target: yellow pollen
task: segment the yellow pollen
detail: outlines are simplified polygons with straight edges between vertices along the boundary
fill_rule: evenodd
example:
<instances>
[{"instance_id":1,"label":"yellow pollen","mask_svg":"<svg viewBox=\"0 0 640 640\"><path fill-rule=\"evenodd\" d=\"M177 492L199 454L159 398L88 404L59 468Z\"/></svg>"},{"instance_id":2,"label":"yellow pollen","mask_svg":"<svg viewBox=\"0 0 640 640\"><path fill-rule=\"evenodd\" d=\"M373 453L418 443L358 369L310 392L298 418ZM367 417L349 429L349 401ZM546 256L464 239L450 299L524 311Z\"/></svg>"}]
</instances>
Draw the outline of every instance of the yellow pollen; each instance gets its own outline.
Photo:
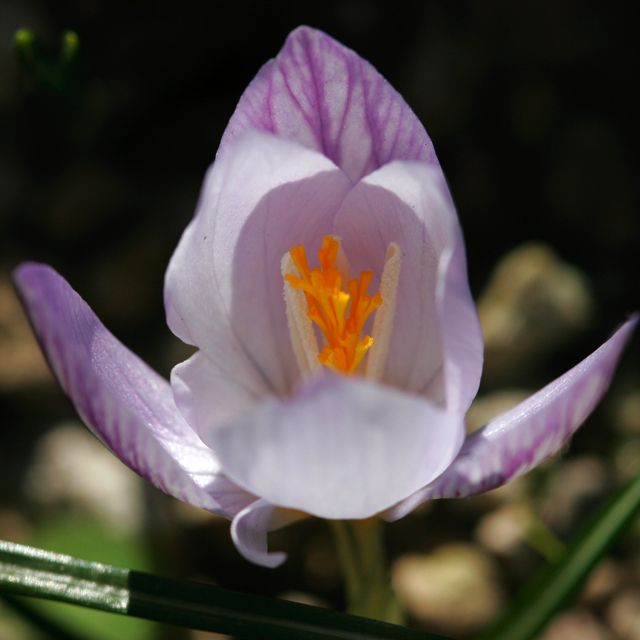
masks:
<instances>
[{"instance_id":1,"label":"yellow pollen","mask_svg":"<svg viewBox=\"0 0 640 640\"><path fill-rule=\"evenodd\" d=\"M371 296L366 294L373 277L372 271L363 271L358 279L350 279L346 284L346 292L343 288L342 276L336 266L339 249L339 241L330 236L325 236L318 254L319 266L313 269L309 267L304 246L294 246L289 253L298 271L299 276L288 273L284 275L285 280L294 288L304 292L307 305L307 316L320 330L325 340L325 345L317 356L321 364L341 373L348 374L355 372L363 358L373 344L372 336L361 336L368 318L382 305L382 295L378 292Z\"/></svg>"}]
</instances>

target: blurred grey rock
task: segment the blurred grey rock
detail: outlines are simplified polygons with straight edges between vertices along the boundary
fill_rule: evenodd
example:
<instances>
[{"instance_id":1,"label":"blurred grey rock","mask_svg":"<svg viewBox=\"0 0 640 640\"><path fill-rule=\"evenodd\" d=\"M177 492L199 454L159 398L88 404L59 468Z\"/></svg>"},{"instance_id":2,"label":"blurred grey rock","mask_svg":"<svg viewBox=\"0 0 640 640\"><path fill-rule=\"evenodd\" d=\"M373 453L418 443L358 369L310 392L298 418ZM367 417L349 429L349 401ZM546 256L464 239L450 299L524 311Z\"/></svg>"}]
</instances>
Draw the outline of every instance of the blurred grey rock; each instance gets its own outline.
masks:
<instances>
[{"instance_id":1,"label":"blurred grey rock","mask_svg":"<svg viewBox=\"0 0 640 640\"><path fill-rule=\"evenodd\" d=\"M26 489L30 498L38 505L44 508L77 510L98 520L113 531L131 534L140 530L143 522L143 497L141 481L79 423L72 422L58 425L45 435L38 444L32 465L28 472Z\"/></svg>"},{"instance_id":2,"label":"blurred grey rock","mask_svg":"<svg viewBox=\"0 0 640 640\"><path fill-rule=\"evenodd\" d=\"M457 543L445 545L428 554L411 554L400 557L392 566L392 583L402 606L417 620L426 625L434 626L454 635L470 633L481 628L498 614L504 601L504 596L498 581L496 568L490 557L476 547L468 544Z\"/></svg>"},{"instance_id":3,"label":"blurred grey rock","mask_svg":"<svg viewBox=\"0 0 640 640\"><path fill-rule=\"evenodd\" d=\"M581 595L581 600L586 603L592 605L597 605L601 604L622 588L626 580L625 572L619 564L610 558L605 558L599 563L591 573Z\"/></svg>"},{"instance_id":4,"label":"blurred grey rock","mask_svg":"<svg viewBox=\"0 0 640 640\"><path fill-rule=\"evenodd\" d=\"M17 511L9 509L0 509L0 539L15 542L27 543L32 528L30 523L24 515Z\"/></svg>"},{"instance_id":5,"label":"blurred grey rock","mask_svg":"<svg viewBox=\"0 0 640 640\"><path fill-rule=\"evenodd\" d=\"M621 443L617 447L614 453L613 460L615 471L618 479L622 481L629 480L637 475L640 465L640 437L627 438Z\"/></svg>"},{"instance_id":6,"label":"blurred grey rock","mask_svg":"<svg viewBox=\"0 0 640 640\"><path fill-rule=\"evenodd\" d=\"M0 276L0 390L14 390L23 386L52 381L52 377L39 347L34 337L27 319L18 300L11 283L8 278Z\"/></svg>"},{"instance_id":7,"label":"blurred grey rock","mask_svg":"<svg viewBox=\"0 0 640 640\"><path fill-rule=\"evenodd\" d=\"M572 459L566 460L555 468L550 478L540 505L541 518L553 529L564 530L571 526L585 504L604 493L608 482L608 476L605 462L596 456L582 456Z\"/></svg>"},{"instance_id":8,"label":"blurred grey rock","mask_svg":"<svg viewBox=\"0 0 640 640\"><path fill-rule=\"evenodd\" d=\"M613 640L611 635L607 629L601 624L598 621L594 615L588 611L583 609L575 609L560 614L554 618L545 631L538 640Z\"/></svg>"},{"instance_id":9,"label":"blurred grey rock","mask_svg":"<svg viewBox=\"0 0 640 640\"><path fill-rule=\"evenodd\" d=\"M485 377L492 383L506 380L518 369L530 365L547 354L578 330L586 326L592 313L593 304L587 281L578 270L560 259L552 250L543 244L528 243L517 248L505 256L497 266L485 290L478 301L479 316L485 338Z\"/></svg>"},{"instance_id":10,"label":"blurred grey rock","mask_svg":"<svg viewBox=\"0 0 640 640\"><path fill-rule=\"evenodd\" d=\"M640 391L634 390L621 397L616 404L613 419L613 423L618 431L624 434L633 435L640 435Z\"/></svg>"},{"instance_id":11,"label":"blurred grey rock","mask_svg":"<svg viewBox=\"0 0 640 640\"><path fill-rule=\"evenodd\" d=\"M611 628L620 640L640 640L640 589L635 588L625 590L618 594L612 601L607 610L606 615L607 620Z\"/></svg>"},{"instance_id":12,"label":"blurred grey rock","mask_svg":"<svg viewBox=\"0 0 640 640\"><path fill-rule=\"evenodd\" d=\"M493 553L503 556L509 556L515 553L521 546L532 521L532 515L530 510L524 503L512 502L500 506L481 518L475 530L475 538L482 546Z\"/></svg>"}]
</instances>

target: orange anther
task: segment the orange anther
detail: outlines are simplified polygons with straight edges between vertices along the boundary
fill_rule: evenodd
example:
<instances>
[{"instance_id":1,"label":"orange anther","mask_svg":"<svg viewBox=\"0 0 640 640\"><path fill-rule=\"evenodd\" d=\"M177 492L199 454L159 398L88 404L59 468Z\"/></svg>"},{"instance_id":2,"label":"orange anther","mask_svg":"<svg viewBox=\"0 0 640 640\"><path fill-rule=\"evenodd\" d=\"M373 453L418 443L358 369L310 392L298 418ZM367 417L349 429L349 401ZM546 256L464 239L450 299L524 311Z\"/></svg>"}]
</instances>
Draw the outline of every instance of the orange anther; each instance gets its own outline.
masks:
<instances>
[{"instance_id":1,"label":"orange anther","mask_svg":"<svg viewBox=\"0 0 640 640\"><path fill-rule=\"evenodd\" d=\"M369 271L362 272L358 278L347 281L347 291L342 290L342 276L335 264L339 250L339 242L331 236L325 236L318 254L319 266L313 269L309 267L304 246L295 246L290 251L290 255L300 275L285 274L285 279L289 285L304 292L307 303L307 316L320 330L325 339L325 345L317 356L321 364L339 372L348 374L354 372L373 343L371 336L361 336L368 318L383 303L379 291L372 296L367 295L367 290L373 278L373 273Z\"/></svg>"}]
</instances>

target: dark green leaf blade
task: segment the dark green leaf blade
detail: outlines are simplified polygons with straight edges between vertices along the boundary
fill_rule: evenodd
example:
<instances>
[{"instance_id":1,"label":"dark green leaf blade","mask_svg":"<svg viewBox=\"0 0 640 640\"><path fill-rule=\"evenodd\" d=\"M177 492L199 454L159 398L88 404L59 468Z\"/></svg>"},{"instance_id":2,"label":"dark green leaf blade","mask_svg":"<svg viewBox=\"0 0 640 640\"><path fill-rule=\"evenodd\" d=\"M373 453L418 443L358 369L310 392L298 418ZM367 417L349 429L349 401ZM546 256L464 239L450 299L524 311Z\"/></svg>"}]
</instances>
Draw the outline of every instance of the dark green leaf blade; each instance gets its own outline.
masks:
<instances>
[{"instance_id":1,"label":"dark green leaf blade","mask_svg":"<svg viewBox=\"0 0 640 640\"><path fill-rule=\"evenodd\" d=\"M577 591L596 564L625 528L640 511L640 474L615 494L570 541L564 554L557 563L548 566L537 579L528 585L505 614L481 636L481 640L532 640Z\"/></svg>"},{"instance_id":2,"label":"dark green leaf blade","mask_svg":"<svg viewBox=\"0 0 640 640\"><path fill-rule=\"evenodd\" d=\"M224 590L204 584L170 579L49 552L0 540L0 592L45 598L186 627L232 634L239 638L267 640L271 638L281 640L317 640L334 638L344 640L445 640L440 637L389 624L289 602Z\"/></svg>"}]
</instances>

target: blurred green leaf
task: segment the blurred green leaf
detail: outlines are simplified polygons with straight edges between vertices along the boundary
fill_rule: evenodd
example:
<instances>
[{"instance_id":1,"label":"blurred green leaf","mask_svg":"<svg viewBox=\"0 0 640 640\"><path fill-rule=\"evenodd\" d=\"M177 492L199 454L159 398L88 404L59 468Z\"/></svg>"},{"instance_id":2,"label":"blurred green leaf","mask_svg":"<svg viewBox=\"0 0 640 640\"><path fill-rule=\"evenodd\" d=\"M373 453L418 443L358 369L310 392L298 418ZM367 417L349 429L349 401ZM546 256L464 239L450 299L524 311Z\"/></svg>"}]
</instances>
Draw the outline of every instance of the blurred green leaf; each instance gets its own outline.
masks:
<instances>
[{"instance_id":1,"label":"blurred green leaf","mask_svg":"<svg viewBox=\"0 0 640 640\"><path fill-rule=\"evenodd\" d=\"M65 515L45 520L39 525L30 541L38 547L54 550L59 553L73 553L88 558L99 558L108 563L120 566L135 567L142 570L152 570L152 562L144 541L134 534L115 533L92 519L78 515ZM96 640L119 640L123 638L134 638L138 640L148 640L157 637L157 626L146 621L134 618L119 616L44 600L36 600L34 607L52 621L62 624L70 630Z\"/></svg>"},{"instance_id":2,"label":"blurred green leaf","mask_svg":"<svg viewBox=\"0 0 640 640\"><path fill-rule=\"evenodd\" d=\"M50 640L92 640L91 636L84 629L81 634L77 634L40 613L37 608L22 598L6 595L0 596L0 602L4 603L5 607L19 616L20 620L26 622L29 630L25 632L28 636L18 632L20 638L26 637L31 638L32 636L31 632L35 632L35 637ZM3 617L3 612L0 608L0 621Z\"/></svg>"},{"instance_id":3,"label":"blurred green leaf","mask_svg":"<svg viewBox=\"0 0 640 640\"><path fill-rule=\"evenodd\" d=\"M59 93L68 93L73 82L74 66L78 56L79 46L79 36L73 31L66 31L61 35L59 51L54 54L47 51L35 33L29 29L21 28L14 34L14 42L18 57L22 65L24 73L36 87Z\"/></svg>"},{"instance_id":4,"label":"blurred green leaf","mask_svg":"<svg viewBox=\"0 0 640 640\"><path fill-rule=\"evenodd\" d=\"M481 640L532 640L577 591L597 563L640 510L640 474L635 479L620 489L570 541L558 562L550 565L524 590L505 614L481 636Z\"/></svg>"},{"instance_id":5,"label":"blurred green leaf","mask_svg":"<svg viewBox=\"0 0 640 640\"><path fill-rule=\"evenodd\" d=\"M228 591L203 584L169 579L100 563L83 561L73 557L8 542L0 541L0 592L45 598L121 614L149 619L180 626L231 634L238 638L268 640L322 640L334 638L344 640L438 640L436 636L398 626L290 602Z\"/></svg>"}]
</instances>

